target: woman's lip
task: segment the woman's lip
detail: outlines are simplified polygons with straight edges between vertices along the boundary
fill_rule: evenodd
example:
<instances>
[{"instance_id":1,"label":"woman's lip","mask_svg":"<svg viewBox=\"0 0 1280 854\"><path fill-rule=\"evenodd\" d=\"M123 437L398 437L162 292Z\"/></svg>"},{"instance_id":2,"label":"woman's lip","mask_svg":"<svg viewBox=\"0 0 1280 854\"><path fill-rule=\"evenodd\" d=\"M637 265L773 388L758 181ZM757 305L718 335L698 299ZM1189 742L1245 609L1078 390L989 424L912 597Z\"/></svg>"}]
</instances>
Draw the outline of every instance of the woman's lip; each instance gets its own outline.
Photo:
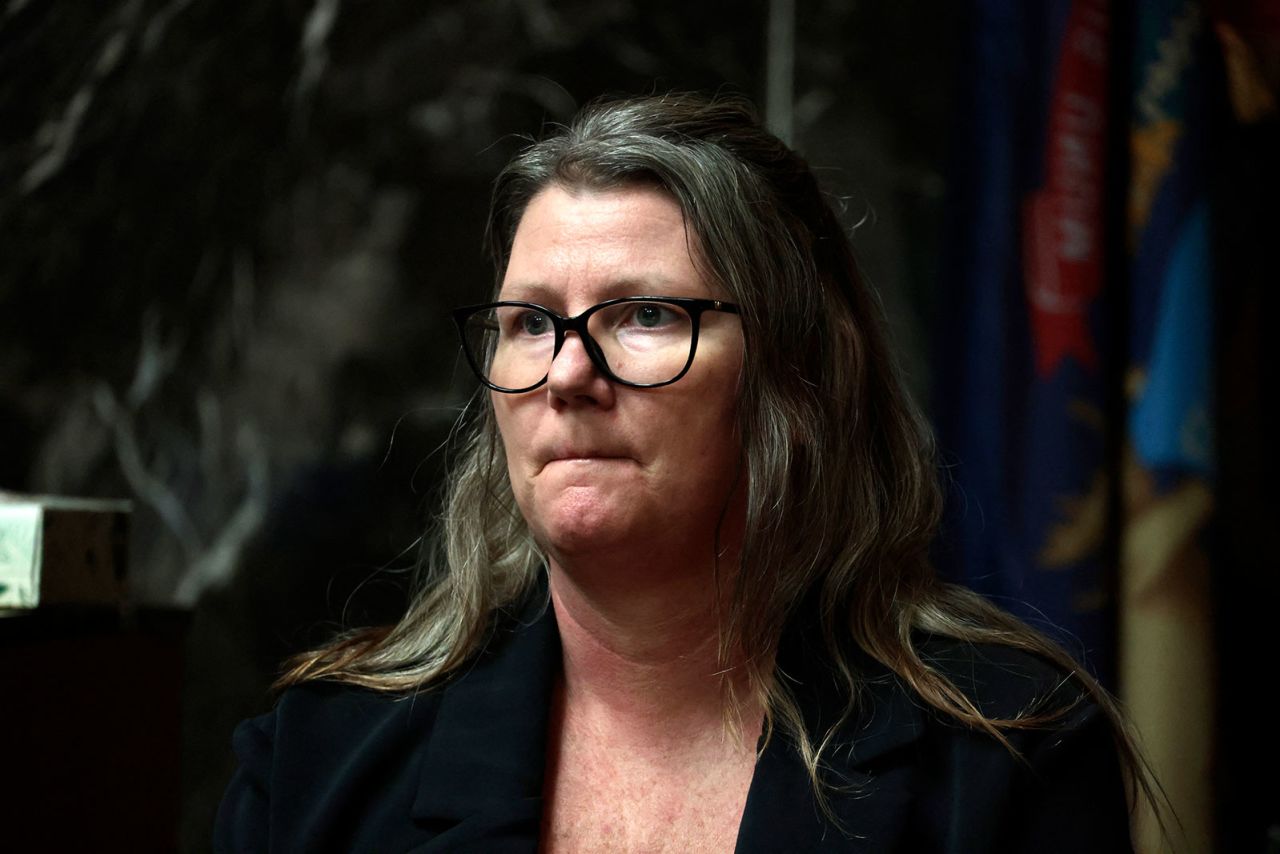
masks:
<instances>
[{"instance_id":1,"label":"woman's lip","mask_svg":"<svg viewBox=\"0 0 1280 854\"><path fill-rule=\"evenodd\" d=\"M561 461L585 461L616 460L626 459L628 458L616 455L600 454L571 454L551 458L550 462Z\"/></svg>"},{"instance_id":2,"label":"woman's lip","mask_svg":"<svg viewBox=\"0 0 1280 854\"><path fill-rule=\"evenodd\" d=\"M548 458L544 465L549 465L553 463L580 464L585 465L595 463L603 463L625 461L631 459L622 455L598 453L565 453Z\"/></svg>"}]
</instances>

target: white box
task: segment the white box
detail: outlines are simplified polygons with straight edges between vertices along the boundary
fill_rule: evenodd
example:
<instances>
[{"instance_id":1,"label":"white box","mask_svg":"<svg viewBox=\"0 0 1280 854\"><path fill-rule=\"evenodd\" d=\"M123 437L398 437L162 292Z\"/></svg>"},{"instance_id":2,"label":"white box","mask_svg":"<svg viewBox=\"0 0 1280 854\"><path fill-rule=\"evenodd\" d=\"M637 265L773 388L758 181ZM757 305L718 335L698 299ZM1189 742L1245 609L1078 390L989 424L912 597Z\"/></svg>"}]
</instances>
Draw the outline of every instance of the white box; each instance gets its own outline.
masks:
<instances>
[{"instance_id":1,"label":"white box","mask_svg":"<svg viewBox=\"0 0 1280 854\"><path fill-rule=\"evenodd\" d=\"M117 605L124 601L130 502L122 501L22 495L0 492L0 609L30 609L50 604Z\"/></svg>"}]
</instances>

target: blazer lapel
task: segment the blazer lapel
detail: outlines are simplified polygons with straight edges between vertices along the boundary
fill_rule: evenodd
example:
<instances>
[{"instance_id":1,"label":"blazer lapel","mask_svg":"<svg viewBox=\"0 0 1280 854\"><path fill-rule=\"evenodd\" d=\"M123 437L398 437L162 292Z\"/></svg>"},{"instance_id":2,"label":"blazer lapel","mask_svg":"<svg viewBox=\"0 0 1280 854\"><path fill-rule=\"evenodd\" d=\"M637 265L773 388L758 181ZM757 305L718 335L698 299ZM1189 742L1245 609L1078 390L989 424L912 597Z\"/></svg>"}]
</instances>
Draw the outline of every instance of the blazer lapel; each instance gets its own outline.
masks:
<instances>
[{"instance_id":1,"label":"blazer lapel","mask_svg":"<svg viewBox=\"0 0 1280 854\"><path fill-rule=\"evenodd\" d=\"M858 672L864 674L858 705L850 722L842 725L824 752L821 770L832 820L822 811L800 753L788 735L776 731L759 759L747 799L735 851L739 854L764 854L768 852L891 852L897 847L910 806L912 763L894 761L894 753L911 745L923 732L923 715L906 690L887 669L865 656L858 659ZM844 708L837 681L809 642L786 639L779 653L784 672L793 674L792 688L805 713L806 727L811 736L819 739Z\"/></svg>"},{"instance_id":2,"label":"blazer lapel","mask_svg":"<svg viewBox=\"0 0 1280 854\"><path fill-rule=\"evenodd\" d=\"M866 722L832 745L832 763L834 774L850 790L832 796L831 805L841 828L829 830L820 851L833 850L883 853L897 850L911 802L915 763L908 760L911 747L924 731L923 714L906 689L887 670L876 665L882 672L870 678L860 699Z\"/></svg>"},{"instance_id":3,"label":"blazer lapel","mask_svg":"<svg viewBox=\"0 0 1280 854\"><path fill-rule=\"evenodd\" d=\"M539 836L548 715L553 680L560 667L560 648L555 618L545 596L534 596L516 620L505 620L473 666L445 688L425 752L411 815L434 836L421 851L536 851Z\"/></svg>"}]
</instances>

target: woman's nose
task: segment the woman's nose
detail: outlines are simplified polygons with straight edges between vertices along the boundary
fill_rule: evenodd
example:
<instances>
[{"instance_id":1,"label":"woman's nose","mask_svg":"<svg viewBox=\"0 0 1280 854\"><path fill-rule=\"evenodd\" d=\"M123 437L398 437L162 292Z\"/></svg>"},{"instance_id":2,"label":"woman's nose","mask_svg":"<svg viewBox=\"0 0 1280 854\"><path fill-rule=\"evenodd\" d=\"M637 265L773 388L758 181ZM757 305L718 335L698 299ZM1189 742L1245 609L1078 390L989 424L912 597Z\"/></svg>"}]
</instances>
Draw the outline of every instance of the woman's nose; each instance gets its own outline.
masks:
<instances>
[{"instance_id":1,"label":"woman's nose","mask_svg":"<svg viewBox=\"0 0 1280 854\"><path fill-rule=\"evenodd\" d=\"M592 361L585 343L577 333L569 332L565 336L561 349L553 359L548 375L547 388L552 397L565 403L590 402L599 405L612 405L614 386Z\"/></svg>"}]
</instances>

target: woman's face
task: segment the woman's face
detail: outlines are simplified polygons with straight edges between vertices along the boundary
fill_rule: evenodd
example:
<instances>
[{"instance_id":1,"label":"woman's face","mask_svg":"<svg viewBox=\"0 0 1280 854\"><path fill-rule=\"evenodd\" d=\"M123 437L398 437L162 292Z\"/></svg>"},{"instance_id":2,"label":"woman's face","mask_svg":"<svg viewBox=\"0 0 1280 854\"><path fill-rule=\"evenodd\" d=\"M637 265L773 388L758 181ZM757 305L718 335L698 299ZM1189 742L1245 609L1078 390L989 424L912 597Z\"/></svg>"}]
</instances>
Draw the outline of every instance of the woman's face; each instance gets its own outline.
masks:
<instances>
[{"instance_id":1,"label":"woman's face","mask_svg":"<svg viewBox=\"0 0 1280 854\"><path fill-rule=\"evenodd\" d=\"M536 539L558 563L573 556L632 557L661 562L665 556L710 556L716 529L738 482L740 452L735 416L743 343L740 321L732 314L710 311L703 314L695 359L687 374L672 385L647 390L611 383L593 365L576 333L568 333L544 386L522 394L491 393L515 498ZM670 194L656 188L632 187L607 191L568 191L553 185L533 197L519 223L499 299L533 302L571 317L606 299L640 295L726 299L728 295L707 284L690 256L698 241L688 239L681 210Z\"/></svg>"}]
</instances>

